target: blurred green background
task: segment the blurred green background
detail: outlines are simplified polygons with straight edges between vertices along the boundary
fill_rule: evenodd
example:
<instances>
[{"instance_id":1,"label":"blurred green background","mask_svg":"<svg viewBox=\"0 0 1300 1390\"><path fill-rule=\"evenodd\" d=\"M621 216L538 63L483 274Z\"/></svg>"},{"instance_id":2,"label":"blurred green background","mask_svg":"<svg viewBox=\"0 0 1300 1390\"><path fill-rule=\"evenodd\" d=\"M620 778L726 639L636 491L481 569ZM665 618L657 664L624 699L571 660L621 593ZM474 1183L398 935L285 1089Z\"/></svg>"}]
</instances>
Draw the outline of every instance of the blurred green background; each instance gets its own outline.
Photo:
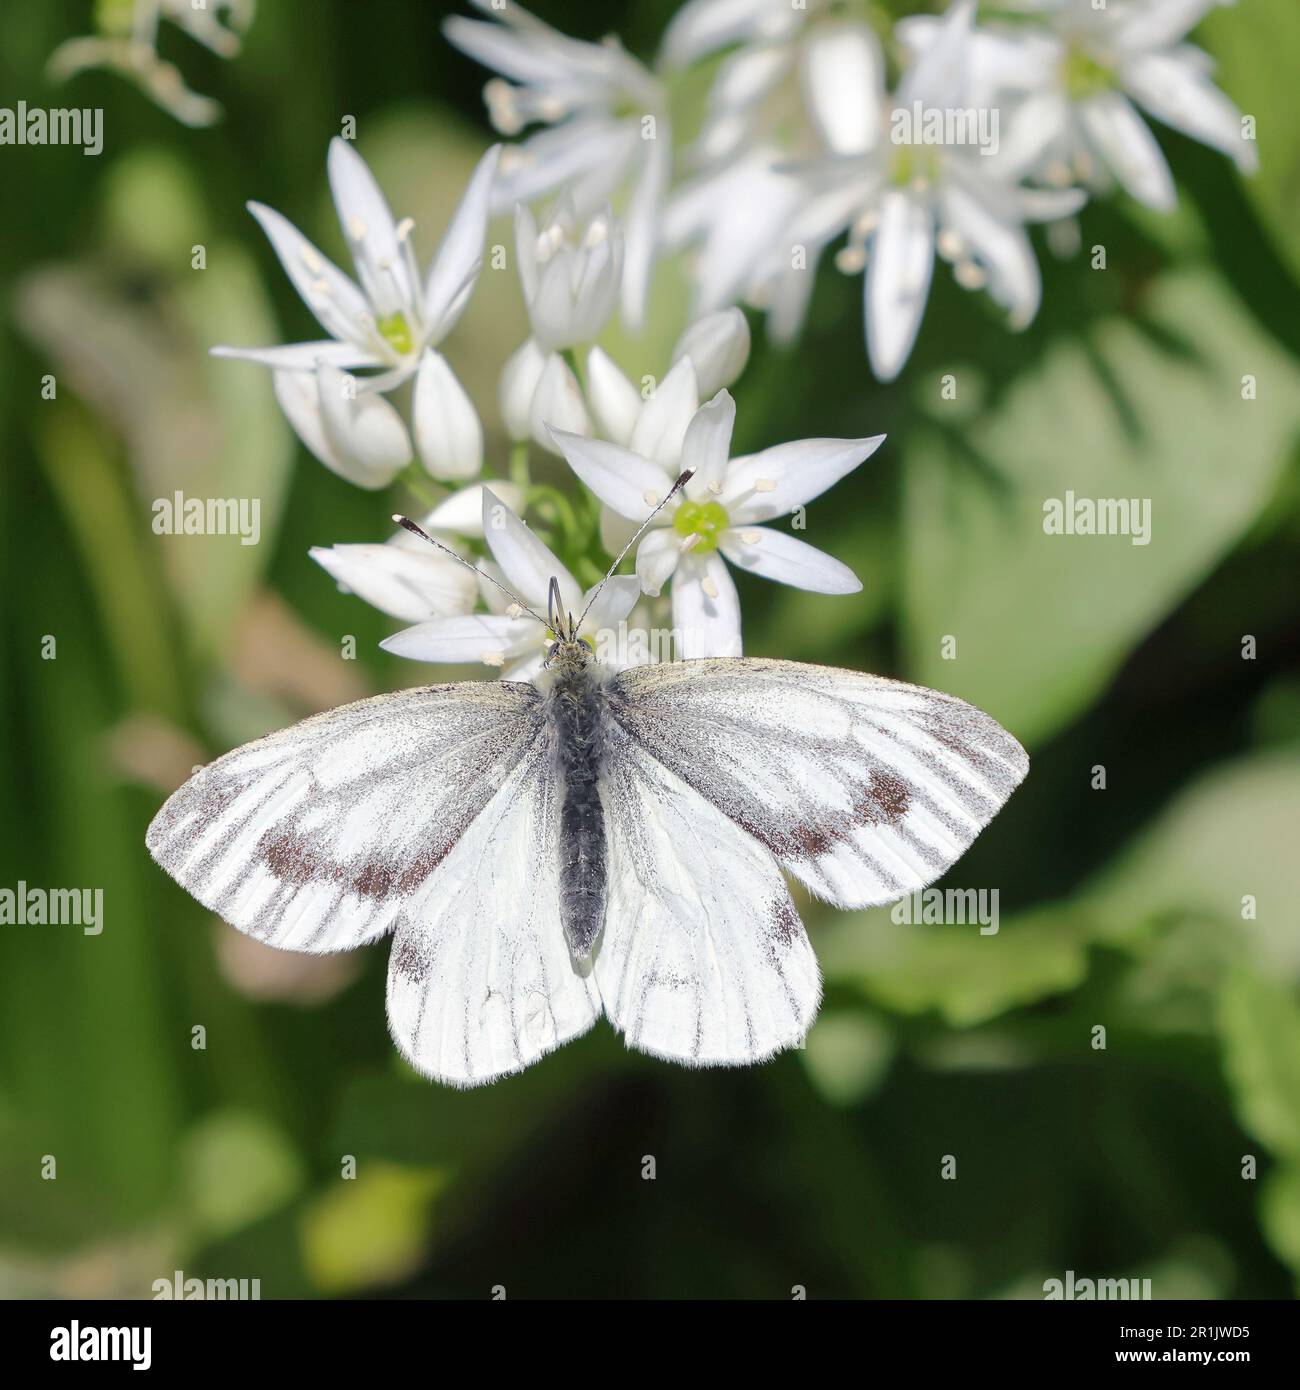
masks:
<instances>
[{"instance_id":1,"label":"blurred green background","mask_svg":"<svg viewBox=\"0 0 1300 1390\"><path fill-rule=\"evenodd\" d=\"M325 147L346 114L397 215L412 213L423 260L489 136L478 93L487 74L441 41L442 6L413 0L262 2L239 58L227 63L167 29L162 51L227 109L214 129L184 129L118 76L93 72L53 87L42 68L58 42L91 28L91 5L62 0L0 8L0 105L103 106L105 151L1 147L0 518L4 644L0 884L103 887L105 929L0 926L0 1294L144 1295L166 1274L260 1278L263 1296L320 1295L741 1297L1041 1297L1045 1278L1142 1276L1158 1296L1290 1297L1300 1275L1300 219L1300 11L1291 0L1248 0L1200 27L1228 93L1258 121L1262 171L1246 185L1220 156L1161 131L1182 195L1178 214L1160 219L1117 199L1084 211L1082 256L1059 262L1042 246L1044 309L1022 336L938 272L918 347L898 383L882 389L867 373L858 281L822 268L805 337L790 354L757 342L737 395L739 451L804 436L889 433L885 449L809 512L809 538L858 570L862 596L818 598L740 577L748 652L851 666L928 683L975 701L1020 736L1034 759L1029 779L947 882L1000 889L1000 933L806 908L827 997L806 1049L750 1071L691 1072L628 1053L605 1025L520 1076L465 1094L421 1082L398 1061L384 1025L385 946L322 961L272 953L217 923L149 861L143 831L162 798L197 764L262 731L363 693L442 678L377 650L391 622L338 590L306 554L309 545L383 538L398 494L362 494L326 472L293 439L259 367L209 360L208 346L312 337L310 321L243 204L264 199L340 256L324 173ZM487 419L491 460L503 463L495 376L526 330L513 273L486 273L446 352ZM152 535L150 502L179 488L193 496L260 496L263 543ZM1065 493L1152 498L1152 544L1043 535L1042 503ZM537 13L582 38L613 30L647 59L671 6L659 0L540 0ZM646 337L613 344L629 371L661 371L682 322L681 269L663 268ZM939 400L942 374L956 373L958 401ZM1091 245L1107 247L1106 271L1088 269Z\"/></svg>"}]
</instances>

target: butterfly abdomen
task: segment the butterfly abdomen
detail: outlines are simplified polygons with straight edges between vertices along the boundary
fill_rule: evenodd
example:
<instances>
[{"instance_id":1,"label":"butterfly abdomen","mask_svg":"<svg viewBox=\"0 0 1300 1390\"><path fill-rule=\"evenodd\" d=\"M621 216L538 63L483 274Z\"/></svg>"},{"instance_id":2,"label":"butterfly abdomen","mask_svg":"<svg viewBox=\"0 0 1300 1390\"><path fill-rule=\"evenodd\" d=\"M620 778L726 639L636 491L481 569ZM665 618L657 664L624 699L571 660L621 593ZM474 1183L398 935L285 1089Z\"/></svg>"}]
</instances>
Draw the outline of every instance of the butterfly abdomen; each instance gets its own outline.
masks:
<instances>
[{"instance_id":1,"label":"butterfly abdomen","mask_svg":"<svg viewBox=\"0 0 1300 1390\"><path fill-rule=\"evenodd\" d=\"M599 793L605 694L589 666L558 669L549 695L548 712L561 787L560 834L560 876L561 918L570 952L577 959L587 958L603 925L606 896L606 843L603 811Z\"/></svg>"}]
</instances>

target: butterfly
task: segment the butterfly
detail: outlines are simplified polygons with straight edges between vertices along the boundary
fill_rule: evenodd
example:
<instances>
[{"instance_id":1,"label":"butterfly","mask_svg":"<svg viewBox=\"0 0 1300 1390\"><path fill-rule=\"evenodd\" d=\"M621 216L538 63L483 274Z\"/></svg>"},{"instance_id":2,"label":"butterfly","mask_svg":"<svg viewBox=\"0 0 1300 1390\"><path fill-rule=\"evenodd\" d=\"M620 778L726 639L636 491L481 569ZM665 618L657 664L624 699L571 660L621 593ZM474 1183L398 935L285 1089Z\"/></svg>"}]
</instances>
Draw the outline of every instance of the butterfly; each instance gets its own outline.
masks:
<instances>
[{"instance_id":1,"label":"butterfly","mask_svg":"<svg viewBox=\"0 0 1300 1390\"><path fill-rule=\"evenodd\" d=\"M146 839L155 860L199 901L237 928L274 947L312 953L353 949L392 935L387 987L388 1025L399 1051L424 1076L465 1088L515 1073L606 1018L632 1048L691 1066L755 1064L802 1042L820 1007L821 973L784 875L838 907L859 909L892 902L934 881L956 861L1028 772L1027 754L995 720L957 698L914 685L832 667L761 658L703 658L612 670L599 663L551 581L547 618L519 605L549 629L547 666L534 681L441 684L374 697L321 714L232 751L200 770L160 808ZM394 518L411 532L446 550L411 521ZM660 507L689 479L683 473Z\"/></svg>"}]
</instances>

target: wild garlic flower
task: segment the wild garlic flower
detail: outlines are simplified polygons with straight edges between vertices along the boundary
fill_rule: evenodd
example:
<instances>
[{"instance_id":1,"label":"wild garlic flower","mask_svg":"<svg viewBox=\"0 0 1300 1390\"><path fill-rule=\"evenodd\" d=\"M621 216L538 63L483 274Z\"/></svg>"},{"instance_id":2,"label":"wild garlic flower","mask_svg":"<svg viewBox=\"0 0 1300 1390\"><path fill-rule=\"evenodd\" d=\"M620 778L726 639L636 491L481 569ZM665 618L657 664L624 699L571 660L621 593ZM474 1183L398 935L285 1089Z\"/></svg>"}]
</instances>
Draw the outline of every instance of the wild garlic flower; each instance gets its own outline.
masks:
<instances>
[{"instance_id":1,"label":"wild garlic flower","mask_svg":"<svg viewBox=\"0 0 1300 1390\"><path fill-rule=\"evenodd\" d=\"M1112 0L1100 9L1089 0L1032 0L1032 7L1048 21L1041 26L988 24L977 31L972 51L975 78L987 101L1009 93L1020 100L1007 120L1001 162L1012 175L1034 171L1059 184L1077 181L1102 192L1115 180L1134 198L1155 210L1169 211L1177 204L1173 176L1156 139L1136 108L1140 108L1166 125L1231 157L1243 172L1253 172L1258 162L1254 140L1246 138L1240 111L1212 82L1213 64L1207 54L1185 41L1189 32L1221 0ZM904 42L922 50L933 37L935 21L917 16L899 27Z\"/></svg>"},{"instance_id":2,"label":"wild garlic flower","mask_svg":"<svg viewBox=\"0 0 1300 1390\"><path fill-rule=\"evenodd\" d=\"M641 596L641 584L635 576L613 576L597 596L594 588L584 592L567 568L500 497L485 486L481 489L483 531L501 579L533 612L546 617L549 586L554 576L566 611L578 618L591 602L591 608L579 629L579 637L592 644L627 620ZM493 611L434 618L394 634L381 644L386 650L415 660L436 663L483 663L503 680L528 680L541 669L554 634L493 587L483 586L483 595Z\"/></svg>"},{"instance_id":3,"label":"wild garlic flower","mask_svg":"<svg viewBox=\"0 0 1300 1390\"><path fill-rule=\"evenodd\" d=\"M679 463L670 470L654 459L614 443L555 432L557 444L581 481L604 503L628 523L639 526L667 494L679 472L691 468L693 476L656 517L637 549L636 572L646 593L655 596L671 581L672 621L682 658L739 655L742 648L739 598L726 562L778 582L822 593L841 594L859 591L861 584L847 566L787 532L761 524L791 514L853 470L876 450L884 438L802 440L734 459L729 454L736 406L724 389L692 416L680 445Z\"/></svg>"},{"instance_id":4,"label":"wild garlic flower","mask_svg":"<svg viewBox=\"0 0 1300 1390\"><path fill-rule=\"evenodd\" d=\"M386 614L408 623L471 613L478 599L478 584L473 571L401 528L386 542L312 547L310 554L343 588ZM464 556L468 555L460 537L482 538L483 487L477 484L454 493L421 520L423 529ZM493 485L507 506L520 507L523 501L523 490L504 480Z\"/></svg>"},{"instance_id":5,"label":"wild garlic flower","mask_svg":"<svg viewBox=\"0 0 1300 1390\"><path fill-rule=\"evenodd\" d=\"M635 330L643 319L662 206L671 168L671 140L664 93L658 81L611 36L597 44L571 39L533 16L513 1L473 0L496 23L454 16L444 23L446 38L468 55L502 75L487 82L483 94L495 129L508 138L520 135L531 125L546 126L503 152L494 197L496 210L504 211L566 188L572 197L577 218L584 221L621 194L626 254L621 298L624 323Z\"/></svg>"},{"instance_id":6,"label":"wild garlic flower","mask_svg":"<svg viewBox=\"0 0 1300 1390\"><path fill-rule=\"evenodd\" d=\"M328 174L337 214L352 254L356 281L344 274L282 215L258 202L248 204L301 297L331 337L284 346L259 348L216 347L214 355L252 361L273 368L277 398L303 443L329 468L361 487L383 488L412 457L411 439L400 414L380 395L415 375L414 418L416 450L431 475L444 480L475 476L482 463L482 434L477 415L446 361L434 350L462 314L478 276L488 214L489 191L500 150L495 146L481 158L426 275L421 277L412 247L412 219L396 222L368 166L348 142L336 137L329 147ZM359 378L347 374L358 368L370 373Z\"/></svg>"}]
</instances>

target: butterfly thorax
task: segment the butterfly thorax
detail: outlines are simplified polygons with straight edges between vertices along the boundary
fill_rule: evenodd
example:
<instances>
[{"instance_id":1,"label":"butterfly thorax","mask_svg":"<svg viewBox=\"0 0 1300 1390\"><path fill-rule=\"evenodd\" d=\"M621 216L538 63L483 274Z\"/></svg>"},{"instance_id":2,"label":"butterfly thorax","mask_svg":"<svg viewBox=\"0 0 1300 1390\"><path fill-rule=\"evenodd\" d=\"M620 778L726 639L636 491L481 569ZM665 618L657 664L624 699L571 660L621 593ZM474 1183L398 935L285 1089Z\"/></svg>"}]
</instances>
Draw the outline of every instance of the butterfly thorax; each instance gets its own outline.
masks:
<instances>
[{"instance_id":1,"label":"butterfly thorax","mask_svg":"<svg viewBox=\"0 0 1300 1390\"><path fill-rule=\"evenodd\" d=\"M548 729L560 790L560 876L561 918L569 949L576 961L587 959L603 926L606 896L606 842L604 817L599 788L606 713L605 683L589 649L582 642L559 642L552 647L545 690Z\"/></svg>"}]
</instances>

